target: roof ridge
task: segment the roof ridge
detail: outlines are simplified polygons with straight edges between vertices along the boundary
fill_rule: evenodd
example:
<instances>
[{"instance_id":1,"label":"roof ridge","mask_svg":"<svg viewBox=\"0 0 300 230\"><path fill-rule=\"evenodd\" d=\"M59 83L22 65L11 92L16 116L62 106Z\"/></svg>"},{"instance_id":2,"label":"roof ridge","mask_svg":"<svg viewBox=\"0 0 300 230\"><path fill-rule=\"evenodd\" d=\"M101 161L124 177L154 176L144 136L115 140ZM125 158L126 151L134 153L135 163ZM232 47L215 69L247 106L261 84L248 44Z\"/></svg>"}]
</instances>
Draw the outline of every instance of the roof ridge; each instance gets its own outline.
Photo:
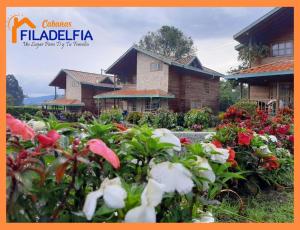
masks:
<instances>
[{"instance_id":1,"label":"roof ridge","mask_svg":"<svg viewBox=\"0 0 300 230\"><path fill-rule=\"evenodd\" d=\"M63 70L66 71L72 71L84 73L92 74L99 75L105 77L111 77L112 75L98 73L92 72L83 71L79 70L69 69L64 68Z\"/></svg>"}]
</instances>

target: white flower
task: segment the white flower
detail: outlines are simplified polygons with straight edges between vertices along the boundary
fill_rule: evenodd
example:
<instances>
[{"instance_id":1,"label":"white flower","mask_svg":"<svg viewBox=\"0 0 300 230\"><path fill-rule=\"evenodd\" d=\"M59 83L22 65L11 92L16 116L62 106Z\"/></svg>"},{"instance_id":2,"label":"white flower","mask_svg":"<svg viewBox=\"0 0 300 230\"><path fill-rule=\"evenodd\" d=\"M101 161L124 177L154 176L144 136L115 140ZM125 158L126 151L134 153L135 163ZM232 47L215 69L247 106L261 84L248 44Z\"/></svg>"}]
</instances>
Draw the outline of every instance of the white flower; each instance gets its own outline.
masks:
<instances>
[{"instance_id":1,"label":"white flower","mask_svg":"<svg viewBox=\"0 0 300 230\"><path fill-rule=\"evenodd\" d=\"M173 149L176 151L181 151L181 146L180 139L174 135L171 131L167 129L162 128L160 129L154 129L152 138L153 137L159 138L160 142L165 143L169 143L174 145Z\"/></svg>"},{"instance_id":2,"label":"white flower","mask_svg":"<svg viewBox=\"0 0 300 230\"><path fill-rule=\"evenodd\" d=\"M151 178L164 185L165 185L165 192L174 192L176 191L181 194L185 194L191 192L192 188L193 188L194 184L191 178L193 176L192 175L189 170L185 168L182 164L178 163L172 163L168 161L167 162L163 162L153 166L150 172L150 174Z\"/></svg>"},{"instance_id":3,"label":"white flower","mask_svg":"<svg viewBox=\"0 0 300 230\"><path fill-rule=\"evenodd\" d=\"M215 220L211 212L207 211L208 212L203 213L200 219L193 219L193 222L196 223L211 223L215 222Z\"/></svg>"},{"instance_id":4,"label":"white flower","mask_svg":"<svg viewBox=\"0 0 300 230\"><path fill-rule=\"evenodd\" d=\"M156 215L155 208L151 206L138 206L128 211L125 217L125 222L130 223L130 222L137 223L155 223L156 221Z\"/></svg>"},{"instance_id":5,"label":"white flower","mask_svg":"<svg viewBox=\"0 0 300 230\"><path fill-rule=\"evenodd\" d=\"M202 146L204 150L209 156L211 160L217 163L224 164L227 160L229 156L229 150L222 148L217 148L214 144L210 143L202 143ZM215 153L212 153L213 152Z\"/></svg>"},{"instance_id":6,"label":"white flower","mask_svg":"<svg viewBox=\"0 0 300 230\"><path fill-rule=\"evenodd\" d=\"M46 129L46 126L44 122L42 121L29 120L27 124L32 127L35 132L37 132L42 131Z\"/></svg>"},{"instance_id":7,"label":"white flower","mask_svg":"<svg viewBox=\"0 0 300 230\"><path fill-rule=\"evenodd\" d=\"M156 218L155 207L159 204L160 204L163 197L164 191L164 185L161 184L152 179L149 179L148 183L145 188L142 194L141 199L141 206L136 207L128 211L125 217L125 222L149 222L153 223L156 222Z\"/></svg>"},{"instance_id":8,"label":"white flower","mask_svg":"<svg viewBox=\"0 0 300 230\"><path fill-rule=\"evenodd\" d=\"M203 190L207 190L209 188L208 183L208 181L212 183L214 183L216 178L215 174L208 162L208 160L204 158L197 156L197 160L196 162L198 165L198 167L203 168L203 171L200 172L200 176L208 180L203 182Z\"/></svg>"},{"instance_id":9,"label":"white flower","mask_svg":"<svg viewBox=\"0 0 300 230\"><path fill-rule=\"evenodd\" d=\"M120 178L117 177L111 180L107 178L105 178L100 187L101 188L96 191L90 192L87 196L84 204L83 211L83 212L88 220L91 220L94 214L96 208L97 202L98 198L99 199L102 195L105 203L108 207L117 209L119 208L123 208L125 205L124 199L128 196L127 195L126 191L122 188Z\"/></svg>"},{"instance_id":10,"label":"white flower","mask_svg":"<svg viewBox=\"0 0 300 230\"><path fill-rule=\"evenodd\" d=\"M276 152L280 154L283 154L285 156L290 157L291 155L290 151L288 149L282 148L276 148Z\"/></svg>"},{"instance_id":11,"label":"white flower","mask_svg":"<svg viewBox=\"0 0 300 230\"><path fill-rule=\"evenodd\" d=\"M104 192L103 197L105 202L108 207L117 209L122 208L126 205L125 204L124 200L127 196L127 194L125 190L119 185L108 185L104 190Z\"/></svg>"},{"instance_id":12,"label":"white flower","mask_svg":"<svg viewBox=\"0 0 300 230\"><path fill-rule=\"evenodd\" d=\"M269 140L270 138L271 142L278 142L278 141L277 137L273 135L269 135Z\"/></svg>"},{"instance_id":13,"label":"white flower","mask_svg":"<svg viewBox=\"0 0 300 230\"><path fill-rule=\"evenodd\" d=\"M137 164L138 162L138 160L136 159L132 159L130 162L134 164Z\"/></svg>"},{"instance_id":14,"label":"white flower","mask_svg":"<svg viewBox=\"0 0 300 230\"><path fill-rule=\"evenodd\" d=\"M210 134L205 135L204 139L206 140L210 140L215 134L216 133L208 133Z\"/></svg>"},{"instance_id":15,"label":"white flower","mask_svg":"<svg viewBox=\"0 0 300 230\"><path fill-rule=\"evenodd\" d=\"M264 146L259 147L261 153L265 155L271 154L272 153L269 149L267 145L262 145Z\"/></svg>"},{"instance_id":16,"label":"white flower","mask_svg":"<svg viewBox=\"0 0 300 230\"><path fill-rule=\"evenodd\" d=\"M259 136L263 141L268 142L268 138L264 135L259 135Z\"/></svg>"},{"instance_id":17,"label":"white flower","mask_svg":"<svg viewBox=\"0 0 300 230\"><path fill-rule=\"evenodd\" d=\"M145 188L143 192L141 197L142 205L152 206L154 207L161 203L161 201L163 197L165 186L162 184L152 179L149 179L148 183Z\"/></svg>"}]
</instances>

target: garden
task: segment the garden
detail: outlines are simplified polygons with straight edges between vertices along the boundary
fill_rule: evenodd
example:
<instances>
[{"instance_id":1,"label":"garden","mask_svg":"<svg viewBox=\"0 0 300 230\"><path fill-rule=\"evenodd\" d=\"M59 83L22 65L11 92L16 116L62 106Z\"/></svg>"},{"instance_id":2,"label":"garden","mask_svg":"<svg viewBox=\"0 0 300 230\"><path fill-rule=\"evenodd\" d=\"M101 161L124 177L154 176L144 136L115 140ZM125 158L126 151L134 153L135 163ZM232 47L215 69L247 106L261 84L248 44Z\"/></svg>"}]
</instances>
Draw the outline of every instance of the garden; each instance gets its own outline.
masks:
<instances>
[{"instance_id":1,"label":"garden","mask_svg":"<svg viewBox=\"0 0 300 230\"><path fill-rule=\"evenodd\" d=\"M166 110L159 110L156 114L132 112L125 118L117 108L104 112L98 117L88 112L79 114L67 112L59 115L42 111L35 111L31 113L16 113L12 110L6 114L7 159L6 164L7 218L8 222L148 222L171 222L200 223L223 222L293 222L293 180L294 168L293 153L294 132L293 109L282 109L272 118L252 104L241 101L215 117L209 108L191 110L185 114L179 114ZM176 137L176 131L198 132L203 131L212 131L202 139L195 142L185 137Z\"/></svg>"}]
</instances>

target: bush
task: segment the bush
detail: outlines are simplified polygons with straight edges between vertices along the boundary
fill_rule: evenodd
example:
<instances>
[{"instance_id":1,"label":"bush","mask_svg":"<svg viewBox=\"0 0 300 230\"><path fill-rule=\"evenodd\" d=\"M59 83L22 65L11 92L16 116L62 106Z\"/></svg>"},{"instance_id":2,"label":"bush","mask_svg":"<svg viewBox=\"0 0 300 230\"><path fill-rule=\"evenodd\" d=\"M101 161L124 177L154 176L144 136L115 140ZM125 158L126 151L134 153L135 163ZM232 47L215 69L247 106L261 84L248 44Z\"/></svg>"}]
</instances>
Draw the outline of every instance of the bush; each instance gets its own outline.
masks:
<instances>
[{"instance_id":1,"label":"bush","mask_svg":"<svg viewBox=\"0 0 300 230\"><path fill-rule=\"evenodd\" d=\"M123 116L121 110L119 109L112 109L108 110L101 112L101 114L99 118L100 121L105 124L114 123L114 122L119 123L123 120Z\"/></svg>"},{"instance_id":2,"label":"bush","mask_svg":"<svg viewBox=\"0 0 300 230\"><path fill-rule=\"evenodd\" d=\"M7 109L7 113L9 113L15 117L23 119L25 119L31 116L34 116L38 111L42 111L41 110L39 107L29 106L8 106Z\"/></svg>"},{"instance_id":3,"label":"bush","mask_svg":"<svg viewBox=\"0 0 300 230\"><path fill-rule=\"evenodd\" d=\"M150 127L154 126L155 115L154 114L149 112L145 112L144 114L143 112L141 119L140 119L138 124L141 126L144 125L146 125Z\"/></svg>"},{"instance_id":4,"label":"bush","mask_svg":"<svg viewBox=\"0 0 300 230\"><path fill-rule=\"evenodd\" d=\"M138 124L141 118L142 118L142 114L143 113L139 112L134 111L136 112L131 112L128 114L127 121L132 124Z\"/></svg>"},{"instance_id":5,"label":"bush","mask_svg":"<svg viewBox=\"0 0 300 230\"><path fill-rule=\"evenodd\" d=\"M202 129L203 128L207 128L212 126L212 112L210 108L205 108L201 109L192 109L184 115L184 123L186 127L191 128L196 125L197 125L197 131L200 125Z\"/></svg>"},{"instance_id":6,"label":"bush","mask_svg":"<svg viewBox=\"0 0 300 230\"><path fill-rule=\"evenodd\" d=\"M176 127L177 125L177 114L171 111L164 109L158 109L157 113L156 114L154 122L154 126L158 128L164 128L171 129Z\"/></svg>"},{"instance_id":7,"label":"bush","mask_svg":"<svg viewBox=\"0 0 300 230\"><path fill-rule=\"evenodd\" d=\"M238 108L238 109L246 111L246 112L252 116L253 115L256 113L257 105L255 102L253 102L246 100L242 100L238 101L238 102L234 104L234 107Z\"/></svg>"}]
</instances>

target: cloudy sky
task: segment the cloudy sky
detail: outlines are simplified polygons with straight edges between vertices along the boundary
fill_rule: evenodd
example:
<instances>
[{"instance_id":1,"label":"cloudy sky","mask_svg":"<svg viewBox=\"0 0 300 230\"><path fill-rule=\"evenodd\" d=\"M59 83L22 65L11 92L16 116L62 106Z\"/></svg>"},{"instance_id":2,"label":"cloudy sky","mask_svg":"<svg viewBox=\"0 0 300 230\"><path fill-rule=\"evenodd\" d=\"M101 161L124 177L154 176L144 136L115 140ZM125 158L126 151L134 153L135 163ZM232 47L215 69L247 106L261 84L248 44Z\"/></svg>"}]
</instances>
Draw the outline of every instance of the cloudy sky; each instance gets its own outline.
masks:
<instances>
[{"instance_id":1,"label":"cloudy sky","mask_svg":"<svg viewBox=\"0 0 300 230\"><path fill-rule=\"evenodd\" d=\"M102 8L7 8L7 17L17 13L30 18L33 22L38 24L45 19L59 21L70 21L80 29L90 29L94 39L88 47L75 47L62 49L58 47L42 47L38 49L30 47L24 47L21 43L12 45L10 30L7 34L7 72L16 76L26 95L33 97L53 94L54 89L48 86L49 83L62 68L66 68L99 73L101 69L105 69L109 66L133 44L138 42L140 38L149 31L155 31L163 25L172 25L183 31L187 36L191 36L197 48L197 55L203 65L223 73L237 65L237 53L233 47L238 43L233 40L232 36L261 16L272 9L272 8L199 8L120 8Z\"/></svg>"}]
</instances>

